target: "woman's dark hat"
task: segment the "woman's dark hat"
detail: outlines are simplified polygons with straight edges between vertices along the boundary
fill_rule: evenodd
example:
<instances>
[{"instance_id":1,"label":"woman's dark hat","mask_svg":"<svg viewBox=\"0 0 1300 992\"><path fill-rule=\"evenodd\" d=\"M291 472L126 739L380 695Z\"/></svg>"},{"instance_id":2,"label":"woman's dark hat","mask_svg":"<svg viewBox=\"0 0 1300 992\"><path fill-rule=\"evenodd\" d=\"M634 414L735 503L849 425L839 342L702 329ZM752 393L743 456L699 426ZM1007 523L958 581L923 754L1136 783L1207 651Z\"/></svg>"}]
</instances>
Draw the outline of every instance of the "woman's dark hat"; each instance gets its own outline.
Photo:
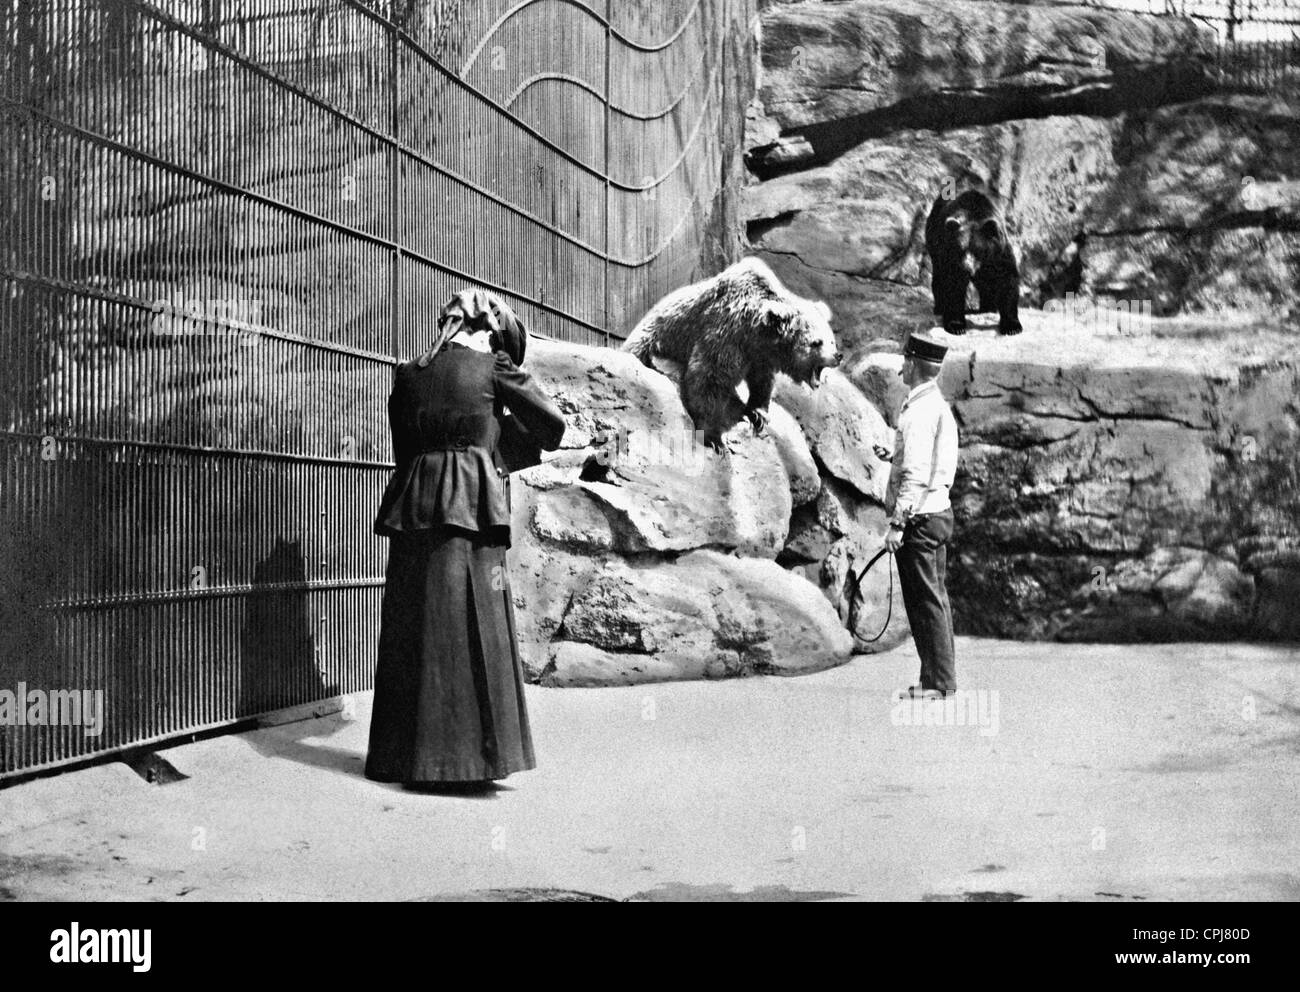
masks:
<instances>
[{"instance_id":1,"label":"woman's dark hat","mask_svg":"<svg viewBox=\"0 0 1300 992\"><path fill-rule=\"evenodd\" d=\"M942 363L948 350L948 346L925 336L913 332L908 336L903 353L905 357L911 357L935 363Z\"/></svg>"}]
</instances>

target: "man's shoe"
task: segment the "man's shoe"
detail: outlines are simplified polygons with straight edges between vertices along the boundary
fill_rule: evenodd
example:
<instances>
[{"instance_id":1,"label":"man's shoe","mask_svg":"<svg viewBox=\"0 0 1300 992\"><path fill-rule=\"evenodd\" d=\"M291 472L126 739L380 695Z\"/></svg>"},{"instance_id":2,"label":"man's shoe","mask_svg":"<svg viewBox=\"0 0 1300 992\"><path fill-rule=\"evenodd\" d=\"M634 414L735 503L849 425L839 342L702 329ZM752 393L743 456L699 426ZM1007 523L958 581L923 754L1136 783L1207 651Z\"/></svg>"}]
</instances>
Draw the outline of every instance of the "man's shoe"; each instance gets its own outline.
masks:
<instances>
[{"instance_id":1,"label":"man's shoe","mask_svg":"<svg viewBox=\"0 0 1300 992\"><path fill-rule=\"evenodd\" d=\"M906 698L930 700L941 700L956 693L955 689L945 691L937 689L923 687L919 685L913 685L904 692L900 692L898 698Z\"/></svg>"}]
</instances>

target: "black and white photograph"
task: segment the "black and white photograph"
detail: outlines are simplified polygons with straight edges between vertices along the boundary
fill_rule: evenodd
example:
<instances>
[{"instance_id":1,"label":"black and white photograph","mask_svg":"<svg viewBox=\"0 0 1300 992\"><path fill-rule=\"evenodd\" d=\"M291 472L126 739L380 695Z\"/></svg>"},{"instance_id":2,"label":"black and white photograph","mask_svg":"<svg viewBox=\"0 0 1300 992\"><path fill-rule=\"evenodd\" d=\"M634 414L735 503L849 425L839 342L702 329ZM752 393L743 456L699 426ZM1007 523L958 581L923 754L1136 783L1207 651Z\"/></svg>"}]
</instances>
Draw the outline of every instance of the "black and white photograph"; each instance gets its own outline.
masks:
<instances>
[{"instance_id":1,"label":"black and white photograph","mask_svg":"<svg viewBox=\"0 0 1300 992\"><path fill-rule=\"evenodd\" d=\"M1054 910L946 910L928 903L1085 903L1100 935L1068 938L1115 974L1186 964L1228 982L1254 974L1261 936L1230 906L1300 901L1300 0L0 0L0 903L68 907L21 952L38 962L149 971L149 929L114 931L108 904L225 905L365 903L915 903L897 948L944 951L954 911L993 949L1012 939L999 913L1036 923Z\"/></svg>"}]
</instances>

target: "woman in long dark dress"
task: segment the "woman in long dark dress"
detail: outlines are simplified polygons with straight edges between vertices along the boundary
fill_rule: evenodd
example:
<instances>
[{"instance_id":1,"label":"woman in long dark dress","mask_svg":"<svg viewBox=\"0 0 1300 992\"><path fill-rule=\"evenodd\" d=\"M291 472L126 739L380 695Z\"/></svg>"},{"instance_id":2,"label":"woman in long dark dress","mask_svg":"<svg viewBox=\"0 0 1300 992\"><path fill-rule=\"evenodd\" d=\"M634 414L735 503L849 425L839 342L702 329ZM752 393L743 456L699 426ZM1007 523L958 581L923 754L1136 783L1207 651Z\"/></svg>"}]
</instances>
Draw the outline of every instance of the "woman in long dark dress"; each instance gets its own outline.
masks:
<instances>
[{"instance_id":1,"label":"woman in long dark dress","mask_svg":"<svg viewBox=\"0 0 1300 992\"><path fill-rule=\"evenodd\" d=\"M399 366L388 405L396 465L379 510L374 530L391 538L383 605L366 776L374 780L431 786L490 782L535 766L505 560L510 541L507 461L503 456L503 425L509 439L553 451L565 430L562 416L520 366L525 354L527 331L506 304L493 294L465 290L444 308L433 347L419 359Z\"/></svg>"}]
</instances>

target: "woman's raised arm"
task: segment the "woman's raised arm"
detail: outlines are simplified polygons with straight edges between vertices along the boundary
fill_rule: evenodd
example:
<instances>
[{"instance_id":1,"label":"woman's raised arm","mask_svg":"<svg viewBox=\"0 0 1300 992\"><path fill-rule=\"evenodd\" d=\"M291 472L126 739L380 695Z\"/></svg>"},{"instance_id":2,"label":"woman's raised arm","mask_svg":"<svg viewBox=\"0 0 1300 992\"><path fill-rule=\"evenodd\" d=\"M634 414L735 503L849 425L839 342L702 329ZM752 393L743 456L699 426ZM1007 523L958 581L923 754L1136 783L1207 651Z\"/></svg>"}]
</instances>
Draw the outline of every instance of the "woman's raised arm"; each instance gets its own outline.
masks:
<instances>
[{"instance_id":1,"label":"woman's raised arm","mask_svg":"<svg viewBox=\"0 0 1300 992\"><path fill-rule=\"evenodd\" d=\"M543 393L529 374L515 365L504 351L498 351L495 356L494 381L497 400L509 410L543 450L554 450L558 448L566 426L561 412Z\"/></svg>"}]
</instances>

